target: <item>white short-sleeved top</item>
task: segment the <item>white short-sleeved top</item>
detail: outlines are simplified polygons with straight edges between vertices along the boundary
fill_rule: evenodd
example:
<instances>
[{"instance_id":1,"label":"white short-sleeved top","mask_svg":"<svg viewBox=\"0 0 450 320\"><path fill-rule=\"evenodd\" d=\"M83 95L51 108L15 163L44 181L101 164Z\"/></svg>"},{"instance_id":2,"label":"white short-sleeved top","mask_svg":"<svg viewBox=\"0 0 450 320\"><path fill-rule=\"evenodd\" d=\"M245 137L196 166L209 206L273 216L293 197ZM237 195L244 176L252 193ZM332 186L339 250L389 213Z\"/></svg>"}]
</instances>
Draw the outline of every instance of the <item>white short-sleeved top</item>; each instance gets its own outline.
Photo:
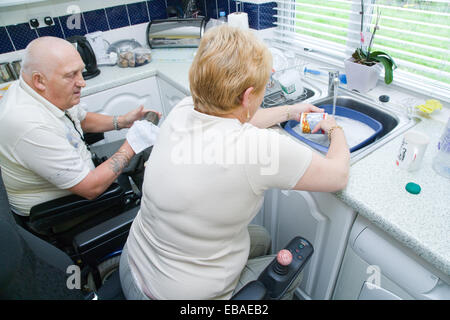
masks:
<instances>
[{"instance_id":1,"label":"white short-sleeved top","mask_svg":"<svg viewBox=\"0 0 450 320\"><path fill-rule=\"evenodd\" d=\"M281 135L274 130L257 128L250 124L241 124L238 120L207 115L194 110L192 98L188 96L173 109L163 124L146 168L141 209L133 223L127 243L130 266L135 279L146 294L157 299L229 299L248 258L250 244L247 226L262 206L264 191L270 188L292 189L311 163L312 151L289 137Z\"/></svg>"},{"instance_id":2,"label":"white short-sleeved top","mask_svg":"<svg viewBox=\"0 0 450 320\"><path fill-rule=\"evenodd\" d=\"M28 215L32 206L50 200L70 194L67 189L74 186L83 180L94 167L91 156L74 125L64 112L38 94L21 79L11 85L6 94L0 101L0 163L2 176L11 206L19 214ZM80 122L84 120L87 112L79 106L75 106L66 111L74 122L78 131L82 134Z\"/></svg>"}]
</instances>

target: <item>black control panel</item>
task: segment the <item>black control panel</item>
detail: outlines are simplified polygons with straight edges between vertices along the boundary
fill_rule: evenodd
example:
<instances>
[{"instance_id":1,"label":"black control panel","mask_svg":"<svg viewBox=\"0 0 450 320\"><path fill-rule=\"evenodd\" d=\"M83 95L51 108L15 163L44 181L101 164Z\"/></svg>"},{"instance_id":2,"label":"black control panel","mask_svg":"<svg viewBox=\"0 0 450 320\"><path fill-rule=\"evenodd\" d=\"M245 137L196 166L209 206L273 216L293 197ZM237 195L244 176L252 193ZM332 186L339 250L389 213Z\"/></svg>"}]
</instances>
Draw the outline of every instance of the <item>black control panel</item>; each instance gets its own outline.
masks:
<instances>
[{"instance_id":1,"label":"black control panel","mask_svg":"<svg viewBox=\"0 0 450 320\"><path fill-rule=\"evenodd\" d=\"M258 281L262 282L268 290L265 299L280 299L286 292L292 283L304 267L314 251L312 244L307 240L301 237L294 237L285 248L287 250L292 254L292 259L284 259L289 261L288 262L284 261L280 264L276 258L273 260L259 277Z\"/></svg>"}]
</instances>

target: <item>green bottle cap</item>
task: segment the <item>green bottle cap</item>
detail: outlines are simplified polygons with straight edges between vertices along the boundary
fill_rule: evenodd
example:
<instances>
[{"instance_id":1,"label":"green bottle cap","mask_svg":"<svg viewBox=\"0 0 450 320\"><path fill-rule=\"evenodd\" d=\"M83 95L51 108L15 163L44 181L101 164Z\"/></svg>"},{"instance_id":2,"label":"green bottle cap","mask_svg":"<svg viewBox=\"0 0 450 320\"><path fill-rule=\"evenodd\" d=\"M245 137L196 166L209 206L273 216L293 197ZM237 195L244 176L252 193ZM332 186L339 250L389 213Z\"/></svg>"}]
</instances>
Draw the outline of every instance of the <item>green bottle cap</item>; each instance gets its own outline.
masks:
<instances>
[{"instance_id":1,"label":"green bottle cap","mask_svg":"<svg viewBox=\"0 0 450 320\"><path fill-rule=\"evenodd\" d=\"M407 183L405 188L409 193L414 194L419 194L421 190L421 187L417 184L412 182L408 182L410 183Z\"/></svg>"}]
</instances>

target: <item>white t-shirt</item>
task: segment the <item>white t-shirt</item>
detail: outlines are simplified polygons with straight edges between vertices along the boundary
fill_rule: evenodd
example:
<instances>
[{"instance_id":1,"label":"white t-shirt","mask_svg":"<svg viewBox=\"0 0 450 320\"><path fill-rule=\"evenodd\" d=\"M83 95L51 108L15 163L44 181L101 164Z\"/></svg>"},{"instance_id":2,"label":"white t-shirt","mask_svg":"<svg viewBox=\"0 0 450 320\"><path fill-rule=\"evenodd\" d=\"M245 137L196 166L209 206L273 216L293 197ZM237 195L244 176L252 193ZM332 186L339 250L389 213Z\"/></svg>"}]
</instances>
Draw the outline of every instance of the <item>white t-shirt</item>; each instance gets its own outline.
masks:
<instances>
[{"instance_id":1,"label":"white t-shirt","mask_svg":"<svg viewBox=\"0 0 450 320\"><path fill-rule=\"evenodd\" d=\"M161 127L158 139L151 154L145 173L141 208L132 225L127 243L132 274L140 287L149 296L158 299L229 299L248 258L250 244L247 226L262 206L264 191L270 188L291 189L306 171L312 158L312 151L289 137L281 135L274 130L257 128L250 124L242 124L236 119L229 119L207 115L194 110L192 98L188 97L181 101L171 112Z\"/></svg>"},{"instance_id":2,"label":"white t-shirt","mask_svg":"<svg viewBox=\"0 0 450 320\"><path fill-rule=\"evenodd\" d=\"M74 186L83 180L94 167L91 159L91 155L71 121L65 116L64 112L39 95L21 79L11 85L6 94L0 101L0 163L2 176L11 206L18 214L29 215L30 208L37 204L70 194L69 190L63 190ZM79 106L75 106L67 111L77 127L78 131L82 133L80 122L86 117L86 111Z\"/></svg>"}]
</instances>

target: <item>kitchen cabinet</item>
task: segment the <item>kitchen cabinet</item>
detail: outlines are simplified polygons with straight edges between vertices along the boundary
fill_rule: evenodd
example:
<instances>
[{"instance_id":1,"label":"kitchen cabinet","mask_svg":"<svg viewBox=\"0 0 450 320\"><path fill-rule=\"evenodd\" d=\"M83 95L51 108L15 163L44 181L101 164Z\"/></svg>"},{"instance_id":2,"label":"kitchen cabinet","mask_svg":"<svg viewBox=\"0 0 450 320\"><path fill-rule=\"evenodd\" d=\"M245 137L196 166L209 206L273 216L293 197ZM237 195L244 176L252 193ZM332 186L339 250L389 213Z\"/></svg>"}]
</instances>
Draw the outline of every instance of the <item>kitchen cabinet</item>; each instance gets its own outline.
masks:
<instances>
[{"instance_id":1,"label":"kitchen cabinet","mask_svg":"<svg viewBox=\"0 0 450 320\"><path fill-rule=\"evenodd\" d=\"M145 108L157 111L163 114L159 122L162 123L166 115L162 106L156 77L147 78L106 90L90 95L86 96L81 99L81 104L87 111L110 115L122 115L136 108L142 104ZM105 133L105 139L99 142L99 144L124 139L128 129L124 129L117 131L110 131Z\"/></svg>"},{"instance_id":2,"label":"kitchen cabinet","mask_svg":"<svg viewBox=\"0 0 450 320\"><path fill-rule=\"evenodd\" d=\"M412 299L429 299L450 300L450 277L437 270L424 260L363 217L358 215L350 234L347 247L333 297L337 300L368 300L381 299L385 300Z\"/></svg>"},{"instance_id":3,"label":"kitchen cabinet","mask_svg":"<svg viewBox=\"0 0 450 320\"><path fill-rule=\"evenodd\" d=\"M175 105L190 93L182 91L160 77L159 76L158 81L162 105L164 109L165 114L168 115Z\"/></svg>"},{"instance_id":4,"label":"kitchen cabinet","mask_svg":"<svg viewBox=\"0 0 450 320\"><path fill-rule=\"evenodd\" d=\"M294 236L302 236L312 243L314 247L314 253L303 271L304 276L302 282L297 290L297 294L304 299L322 300L331 298L346 246L349 233L357 213L330 193L295 191L287 191L274 189L266 192L263 213L263 224L272 235L272 249L274 253L283 248Z\"/></svg>"}]
</instances>

